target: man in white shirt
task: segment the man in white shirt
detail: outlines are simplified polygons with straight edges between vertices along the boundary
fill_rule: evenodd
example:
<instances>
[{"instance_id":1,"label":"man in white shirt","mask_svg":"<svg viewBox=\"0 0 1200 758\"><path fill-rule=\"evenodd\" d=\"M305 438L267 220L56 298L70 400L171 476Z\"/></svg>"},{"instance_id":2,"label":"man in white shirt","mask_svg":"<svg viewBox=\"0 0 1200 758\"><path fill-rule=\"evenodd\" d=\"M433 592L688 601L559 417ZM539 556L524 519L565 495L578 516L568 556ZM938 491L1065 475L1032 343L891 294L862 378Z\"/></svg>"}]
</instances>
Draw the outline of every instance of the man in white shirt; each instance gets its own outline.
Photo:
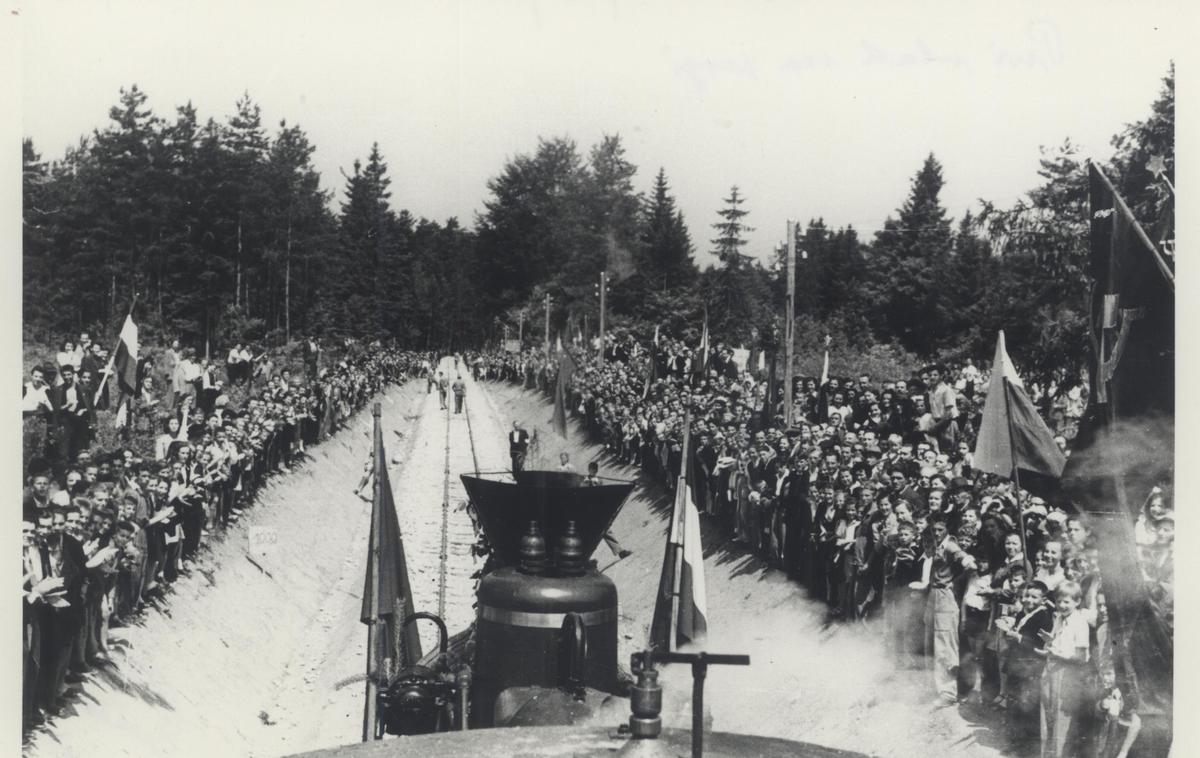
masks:
<instances>
[{"instance_id":1,"label":"man in white shirt","mask_svg":"<svg viewBox=\"0 0 1200 758\"><path fill-rule=\"evenodd\" d=\"M933 364L927 370L930 384L933 388L929 398L929 409L933 424L930 433L937 438L941 452L948 452L954 449L957 443L958 431L957 418L959 414L957 406L957 397L954 391L946 381L946 373L942 364Z\"/></svg>"},{"instance_id":2,"label":"man in white shirt","mask_svg":"<svg viewBox=\"0 0 1200 758\"><path fill-rule=\"evenodd\" d=\"M53 409L47 391L49 386L46 382L44 369L40 366L35 366L30 372L30 381L25 384L22 399L22 413L26 415L41 413L49 414Z\"/></svg>"},{"instance_id":3,"label":"man in white shirt","mask_svg":"<svg viewBox=\"0 0 1200 758\"><path fill-rule=\"evenodd\" d=\"M230 350L227 356L227 377L230 384L235 384L239 383L246 372L247 366L242 355L242 345L239 341Z\"/></svg>"}]
</instances>

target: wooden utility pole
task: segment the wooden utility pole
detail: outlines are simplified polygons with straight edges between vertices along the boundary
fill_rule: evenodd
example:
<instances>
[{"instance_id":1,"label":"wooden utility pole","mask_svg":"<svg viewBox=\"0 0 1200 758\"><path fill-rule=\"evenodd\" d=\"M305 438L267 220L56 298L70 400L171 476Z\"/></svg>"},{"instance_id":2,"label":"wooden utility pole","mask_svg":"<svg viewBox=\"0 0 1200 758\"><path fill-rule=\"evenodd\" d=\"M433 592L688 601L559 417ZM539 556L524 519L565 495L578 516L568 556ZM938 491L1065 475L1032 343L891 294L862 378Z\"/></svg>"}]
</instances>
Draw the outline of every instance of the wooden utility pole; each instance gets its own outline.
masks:
<instances>
[{"instance_id":1,"label":"wooden utility pole","mask_svg":"<svg viewBox=\"0 0 1200 758\"><path fill-rule=\"evenodd\" d=\"M606 325L606 296L607 274L603 269L600 274L599 285L599 309L600 313L599 322L599 354L598 358L600 366L604 364L605 339Z\"/></svg>"},{"instance_id":2,"label":"wooden utility pole","mask_svg":"<svg viewBox=\"0 0 1200 758\"><path fill-rule=\"evenodd\" d=\"M794 369L794 328L795 306L796 256L795 231L795 223L789 220L787 224L787 290L785 320L785 346L784 385L784 414L786 427L791 427L793 420L793 394L792 377Z\"/></svg>"},{"instance_id":3,"label":"wooden utility pole","mask_svg":"<svg viewBox=\"0 0 1200 758\"><path fill-rule=\"evenodd\" d=\"M544 348L546 360L549 361L550 355L550 343L549 339L550 335L550 295L548 292L545 296L545 333Z\"/></svg>"},{"instance_id":4,"label":"wooden utility pole","mask_svg":"<svg viewBox=\"0 0 1200 758\"><path fill-rule=\"evenodd\" d=\"M285 266L284 303L285 344L290 342L291 329L290 314L290 268L292 253L292 227L291 208L289 207L287 226Z\"/></svg>"}]
</instances>

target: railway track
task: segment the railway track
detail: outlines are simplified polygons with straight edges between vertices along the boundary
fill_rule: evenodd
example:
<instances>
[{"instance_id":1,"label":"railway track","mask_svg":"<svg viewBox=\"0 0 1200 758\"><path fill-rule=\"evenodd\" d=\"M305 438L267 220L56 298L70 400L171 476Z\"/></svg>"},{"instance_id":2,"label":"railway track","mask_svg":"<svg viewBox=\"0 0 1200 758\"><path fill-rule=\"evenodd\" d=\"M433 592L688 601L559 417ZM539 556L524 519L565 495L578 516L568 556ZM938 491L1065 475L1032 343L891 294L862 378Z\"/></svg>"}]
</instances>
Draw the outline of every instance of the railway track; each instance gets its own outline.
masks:
<instances>
[{"instance_id":1,"label":"railway track","mask_svg":"<svg viewBox=\"0 0 1200 758\"><path fill-rule=\"evenodd\" d=\"M447 607L447 591L449 576L451 518L456 509L452 507L451 500L452 483L457 475L452 469L451 462L452 447L451 442L451 430L454 423L454 415L451 411L452 397L448 394L446 407L443 412L445 423L443 470L440 537L440 547L438 557L438 616L445 619ZM467 431L467 439L470 451L472 468L477 475L480 471L478 458L471 419L471 405L469 397L464 403L463 417Z\"/></svg>"}]
</instances>

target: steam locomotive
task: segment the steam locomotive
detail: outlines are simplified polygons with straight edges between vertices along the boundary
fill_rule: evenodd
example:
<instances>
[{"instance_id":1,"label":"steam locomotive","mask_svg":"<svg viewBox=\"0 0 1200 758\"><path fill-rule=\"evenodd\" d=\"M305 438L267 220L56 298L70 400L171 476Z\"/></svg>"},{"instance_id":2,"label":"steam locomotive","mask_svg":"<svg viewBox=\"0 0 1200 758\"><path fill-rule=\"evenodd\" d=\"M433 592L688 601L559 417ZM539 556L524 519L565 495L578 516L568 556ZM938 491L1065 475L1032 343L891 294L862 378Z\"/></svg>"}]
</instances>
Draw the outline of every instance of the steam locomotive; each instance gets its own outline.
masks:
<instances>
[{"instance_id":1,"label":"steam locomotive","mask_svg":"<svg viewBox=\"0 0 1200 758\"><path fill-rule=\"evenodd\" d=\"M704 673L710 664L749 664L749 657L648 651L633 655L630 680L618 668L618 588L588 560L635 485L620 481L585 487L583 475L559 471L524 471L512 480L468 475L461 476L492 554L476 589L477 609L475 624L451 637L442 620L430 613L415 613L406 623L429 620L439 628L439 648L396 676L377 695L377 737L399 736L306 754L315 758L349 755L491 755L589 756L613 754L663 755L758 756L849 756L853 753L771 738L704 731L702 700ZM690 662L698 686L693 688L693 730L662 729L662 693L656 665Z\"/></svg>"}]
</instances>

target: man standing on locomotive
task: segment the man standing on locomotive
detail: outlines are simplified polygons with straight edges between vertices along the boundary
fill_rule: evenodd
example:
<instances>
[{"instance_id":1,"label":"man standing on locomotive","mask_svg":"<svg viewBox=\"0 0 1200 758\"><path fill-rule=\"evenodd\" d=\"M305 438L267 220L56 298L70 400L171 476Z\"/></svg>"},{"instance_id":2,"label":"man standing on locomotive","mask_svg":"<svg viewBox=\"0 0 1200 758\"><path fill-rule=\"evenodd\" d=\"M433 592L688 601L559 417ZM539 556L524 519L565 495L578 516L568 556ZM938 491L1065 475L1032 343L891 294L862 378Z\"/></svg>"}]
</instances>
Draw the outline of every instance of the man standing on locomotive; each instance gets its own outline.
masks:
<instances>
[{"instance_id":1,"label":"man standing on locomotive","mask_svg":"<svg viewBox=\"0 0 1200 758\"><path fill-rule=\"evenodd\" d=\"M528 448L529 434L520 425L519 421L513 420L513 430L509 433L510 456L512 464L511 468L514 476L523 470L524 463Z\"/></svg>"}]
</instances>

